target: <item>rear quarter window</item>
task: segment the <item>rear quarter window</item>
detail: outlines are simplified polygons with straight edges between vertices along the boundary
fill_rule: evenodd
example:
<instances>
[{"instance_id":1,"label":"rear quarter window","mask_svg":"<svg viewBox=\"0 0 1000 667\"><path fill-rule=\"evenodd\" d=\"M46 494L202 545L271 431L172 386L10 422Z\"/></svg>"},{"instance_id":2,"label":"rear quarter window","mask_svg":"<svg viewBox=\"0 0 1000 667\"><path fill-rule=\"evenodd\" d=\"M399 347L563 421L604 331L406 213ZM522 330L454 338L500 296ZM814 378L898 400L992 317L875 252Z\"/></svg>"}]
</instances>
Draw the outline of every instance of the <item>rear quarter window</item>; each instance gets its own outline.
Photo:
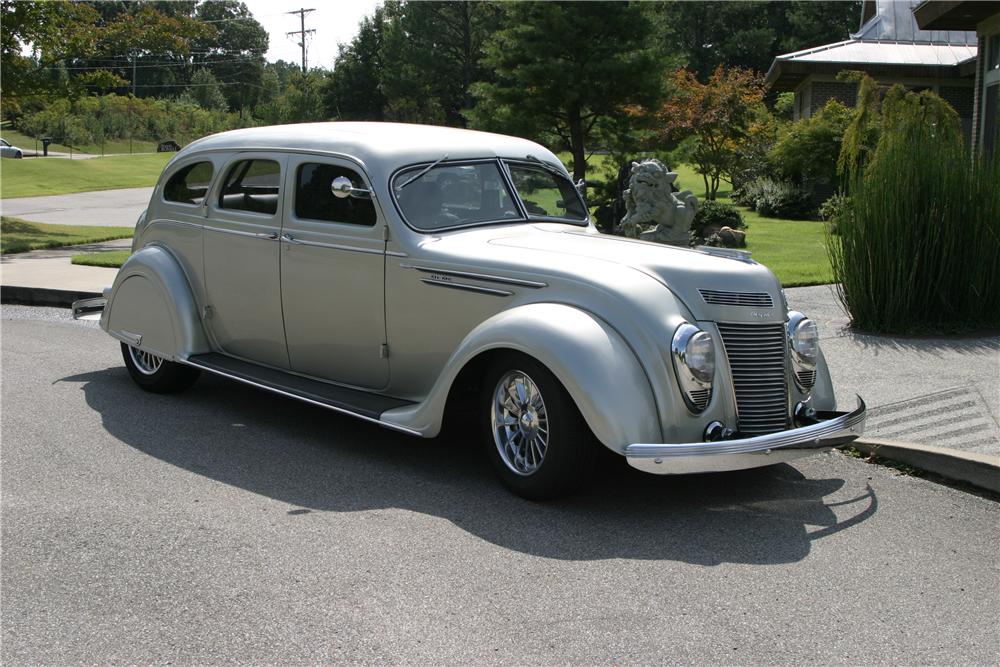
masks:
<instances>
[{"instance_id":1,"label":"rear quarter window","mask_svg":"<svg viewBox=\"0 0 1000 667\"><path fill-rule=\"evenodd\" d=\"M164 187L164 200L171 202L196 205L203 202L207 194L214 172L212 162L205 161L196 163L183 167L171 176Z\"/></svg>"}]
</instances>

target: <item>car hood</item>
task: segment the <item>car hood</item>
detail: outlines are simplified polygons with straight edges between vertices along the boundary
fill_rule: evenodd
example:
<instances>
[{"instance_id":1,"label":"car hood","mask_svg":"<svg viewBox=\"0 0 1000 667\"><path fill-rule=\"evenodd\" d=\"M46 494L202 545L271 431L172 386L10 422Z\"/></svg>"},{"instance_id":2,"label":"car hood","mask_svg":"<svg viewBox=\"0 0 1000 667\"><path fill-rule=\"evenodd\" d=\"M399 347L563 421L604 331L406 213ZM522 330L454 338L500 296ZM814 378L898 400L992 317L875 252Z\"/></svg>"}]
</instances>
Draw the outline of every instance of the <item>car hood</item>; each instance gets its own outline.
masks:
<instances>
[{"instance_id":1,"label":"car hood","mask_svg":"<svg viewBox=\"0 0 1000 667\"><path fill-rule=\"evenodd\" d=\"M611 263L643 273L667 288L684 303L697 319L720 321L776 322L784 319L784 304L779 283L771 271L753 260L718 256L702 250L680 248L576 229L568 230L565 225L544 225L538 224L473 232L461 242L463 255L477 254L487 261L501 262L521 271L529 266L535 274L569 275L583 281L600 280L601 266ZM755 296L736 297L732 293Z\"/></svg>"}]
</instances>

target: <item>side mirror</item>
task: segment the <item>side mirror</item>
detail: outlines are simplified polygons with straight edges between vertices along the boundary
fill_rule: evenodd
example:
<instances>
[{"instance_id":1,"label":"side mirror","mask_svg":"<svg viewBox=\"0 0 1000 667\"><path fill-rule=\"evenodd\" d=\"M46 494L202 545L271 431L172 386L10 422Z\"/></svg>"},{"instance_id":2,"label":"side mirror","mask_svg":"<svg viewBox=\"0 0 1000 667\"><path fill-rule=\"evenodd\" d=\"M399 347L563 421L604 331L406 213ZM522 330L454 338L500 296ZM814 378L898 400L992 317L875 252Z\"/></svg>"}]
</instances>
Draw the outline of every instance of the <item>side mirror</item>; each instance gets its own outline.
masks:
<instances>
[{"instance_id":1,"label":"side mirror","mask_svg":"<svg viewBox=\"0 0 1000 667\"><path fill-rule=\"evenodd\" d=\"M349 197L353 197L366 199L370 199L374 196L370 190L359 188L355 188L349 178L345 176L338 176L331 182L331 191L334 196L341 199Z\"/></svg>"}]
</instances>

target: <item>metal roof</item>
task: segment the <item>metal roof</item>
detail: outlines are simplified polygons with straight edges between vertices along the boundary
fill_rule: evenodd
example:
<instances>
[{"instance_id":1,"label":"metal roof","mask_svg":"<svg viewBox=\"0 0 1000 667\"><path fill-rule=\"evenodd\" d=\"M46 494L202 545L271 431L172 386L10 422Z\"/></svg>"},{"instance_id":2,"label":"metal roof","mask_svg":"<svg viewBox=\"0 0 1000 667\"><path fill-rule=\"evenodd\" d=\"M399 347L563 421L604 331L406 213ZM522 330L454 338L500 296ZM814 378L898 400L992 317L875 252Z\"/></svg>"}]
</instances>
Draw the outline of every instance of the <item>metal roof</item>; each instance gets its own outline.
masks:
<instances>
[{"instance_id":1,"label":"metal roof","mask_svg":"<svg viewBox=\"0 0 1000 667\"><path fill-rule=\"evenodd\" d=\"M976 57L977 49L976 45L968 45L890 41L873 41L853 39L778 56L775 61L857 64L889 64L912 65L950 66L961 64Z\"/></svg>"},{"instance_id":2,"label":"metal roof","mask_svg":"<svg viewBox=\"0 0 1000 667\"><path fill-rule=\"evenodd\" d=\"M977 39L975 31L945 30L920 30L913 12L915 8L920 4L919 0L877 0L874 15L862 25L859 31L851 35L852 39L869 42L907 42L964 45L976 45Z\"/></svg>"}]
</instances>

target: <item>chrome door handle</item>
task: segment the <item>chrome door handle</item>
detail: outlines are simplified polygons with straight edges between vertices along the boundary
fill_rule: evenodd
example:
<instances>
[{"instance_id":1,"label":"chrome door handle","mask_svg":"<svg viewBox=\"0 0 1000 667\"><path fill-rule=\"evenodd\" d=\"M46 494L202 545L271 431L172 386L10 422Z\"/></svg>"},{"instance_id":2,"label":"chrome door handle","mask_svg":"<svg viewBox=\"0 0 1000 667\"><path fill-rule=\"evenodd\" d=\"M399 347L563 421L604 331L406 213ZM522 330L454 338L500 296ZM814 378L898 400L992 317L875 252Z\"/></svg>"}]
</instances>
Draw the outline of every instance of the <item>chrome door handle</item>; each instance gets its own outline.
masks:
<instances>
[{"instance_id":1,"label":"chrome door handle","mask_svg":"<svg viewBox=\"0 0 1000 667\"><path fill-rule=\"evenodd\" d=\"M281 240L290 243L300 243L290 234L285 234L281 235Z\"/></svg>"},{"instance_id":2,"label":"chrome door handle","mask_svg":"<svg viewBox=\"0 0 1000 667\"><path fill-rule=\"evenodd\" d=\"M277 232L273 232L269 233L260 233L254 234L255 237L268 240L278 240L278 236Z\"/></svg>"}]
</instances>

